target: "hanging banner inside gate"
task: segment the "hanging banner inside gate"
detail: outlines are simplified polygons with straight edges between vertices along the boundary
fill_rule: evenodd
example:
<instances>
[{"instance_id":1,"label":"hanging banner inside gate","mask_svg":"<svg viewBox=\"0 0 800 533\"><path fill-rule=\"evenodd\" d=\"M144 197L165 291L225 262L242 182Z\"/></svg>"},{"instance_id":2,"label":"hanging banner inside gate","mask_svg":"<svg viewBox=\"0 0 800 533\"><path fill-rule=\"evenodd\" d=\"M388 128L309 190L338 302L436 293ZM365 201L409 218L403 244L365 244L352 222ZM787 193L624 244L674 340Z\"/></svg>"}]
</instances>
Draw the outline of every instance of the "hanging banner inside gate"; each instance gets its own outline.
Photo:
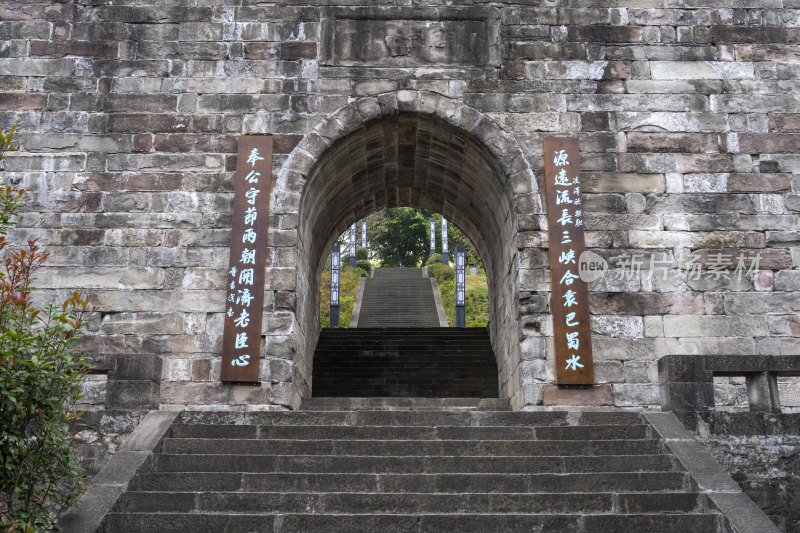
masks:
<instances>
[{"instance_id":1,"label":"hanging banner inside gate","mask_svg":"<svg viewBox=\"0 0 800 533\"><path fill-rule=\"evenodd\" d=\"M272 167L273 139L272 135L248 135L239 137L235 180L229 268L227 274L227 293L224 324L221 381L229 382L258 383L266 261L266 246L267 240Z\"/></svg>"},{"instance_id":2,"label":"hanging banner inside gate","mask_svg":"<svg viewBox=\"0 0 800 533\"><path fill-rule=\"evenodd\" d=\"M594 381L587 283L579 277L579 263L581 255L585 248L578 142L577 138L560 138L550 137L544 139L544 162L549 242L549 256L551 291L551 309L553 325L556 374L556 382L560 385L591 385Z\"/></svg>"}]
</instances>

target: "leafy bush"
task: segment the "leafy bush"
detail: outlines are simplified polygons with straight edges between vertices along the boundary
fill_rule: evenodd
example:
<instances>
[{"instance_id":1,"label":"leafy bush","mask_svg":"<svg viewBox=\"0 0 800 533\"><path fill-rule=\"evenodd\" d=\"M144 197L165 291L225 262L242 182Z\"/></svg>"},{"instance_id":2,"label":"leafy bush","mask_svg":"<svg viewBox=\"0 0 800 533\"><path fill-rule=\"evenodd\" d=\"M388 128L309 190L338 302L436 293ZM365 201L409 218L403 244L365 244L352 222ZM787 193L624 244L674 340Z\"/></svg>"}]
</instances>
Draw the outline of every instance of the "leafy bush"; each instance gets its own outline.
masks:
<instances>
[{"instance_id":1,"label":"leafy bush","mask_svg":"<svg viewBox=\"0 0 800 533\"><path fill-rule=\"evenodd\" d=\"M371 272L372 266L368 259L366 255L367 249L365 248L358 248L356 255L356 267L367 272L367 278ZM341 259L341 266L350 266L350 255L343 255Z\"/></svg>"},{"instance_id":2,"label":"leafy bush","mask_svg":"<svg viewBox=\"0 0 800 533\"><path fill-rule=\"evenodd\" d=\"M426 267L429 267L435 264L441 264L442 256L438 253L434 253L425 259L425 263Z\"/></svg>"},{"instance_id":3,"label":"leafy bush","mask_svg":"<svg viewBox=\"0 0 800 533\"><path fill-rule=\"evenodd\" d=\"M363 260L359 259L356 263L357 268L361 270L363 273L362 277L369 277L372 267L368 260Z\"/></svg>"},{"instance_id":4,"label":"leafy bush","mask_svg":"<svg viewBox=\"0 0 800 533\"><path fill-rule=\"evenodd\" d=\"M49 255L40 251L35 240L29 240L24 248L12 249L5 236L22 201L24 190L5 186L0 192L0 250L5 257L0 268L0 406L0 523L7 532L43 531L53 527L61 511L75 504L84 489L77 458L73 454L73 432L69 427L81 415L72 409L80 396L82 378L88 369L87 359L70 353L81 330L85 314L92 311L84 296L76 292L59 307L52 306L39 308L33 302L31 286L36 272ZM0 159L11 149L14 128L8 133L0 132Z\"/></svg>"},{"instance_id":5,"label":"leafy bush","mask_svg":"<svg viewBox=\"0 0 800 533\"><path fill-rule=\"evenodd\" d=\"M439 263L429 263L427 267L427 272L429 277L434 277L440 285L446 281L455 281L455 271L453 267Z\"/></svg>"}]
</instances>

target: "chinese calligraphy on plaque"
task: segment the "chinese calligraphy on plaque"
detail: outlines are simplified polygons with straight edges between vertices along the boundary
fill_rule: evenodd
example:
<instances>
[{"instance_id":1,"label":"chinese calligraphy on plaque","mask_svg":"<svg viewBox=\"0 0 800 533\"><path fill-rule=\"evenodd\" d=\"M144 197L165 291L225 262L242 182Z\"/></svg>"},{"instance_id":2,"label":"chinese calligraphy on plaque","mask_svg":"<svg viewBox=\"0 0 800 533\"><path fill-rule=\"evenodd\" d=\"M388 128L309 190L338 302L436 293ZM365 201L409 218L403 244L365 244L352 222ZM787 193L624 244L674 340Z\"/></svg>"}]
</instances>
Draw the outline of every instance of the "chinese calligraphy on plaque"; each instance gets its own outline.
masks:
<instances>
[{"instance_id":1,"label":"chinese calligraphy on plaque","mask_svg":"<svg viewBox=\"0 0 800 533\"><path fill-rule=\"evenodd\" d=\"M556 383L567 385L585 385L594 384L587 283L580 278L578 261L585 247L578 142L576 138L544 138L544 153L547 213L548 217L550 275L551 285L551 308L553 323L556 372Z\"/></svg>"},{"instance_id":2,"label":"chinese calligraphy on plaque","mask_svg":"<svg viewBox=\"0 0 800 533\"><path fill-rule=\"evenodd\" d=\"M232 224L229 267L227 273L227 296L225 304L221 381L258 383L259 379L259 368L266 259L266 247L269 213L269 203L272 165L273 137L266 135L251 135L239 137Z\"/></svg>"}]
</instances>

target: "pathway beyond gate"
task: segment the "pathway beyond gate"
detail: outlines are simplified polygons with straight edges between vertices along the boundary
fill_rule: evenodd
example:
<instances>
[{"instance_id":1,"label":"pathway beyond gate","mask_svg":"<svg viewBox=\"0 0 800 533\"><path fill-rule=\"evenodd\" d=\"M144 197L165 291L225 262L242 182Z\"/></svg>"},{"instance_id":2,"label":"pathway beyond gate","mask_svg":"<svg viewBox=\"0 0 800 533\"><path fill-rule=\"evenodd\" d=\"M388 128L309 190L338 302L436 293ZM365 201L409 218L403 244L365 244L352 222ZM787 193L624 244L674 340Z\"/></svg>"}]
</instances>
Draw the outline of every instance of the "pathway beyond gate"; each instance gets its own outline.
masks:
<instances>
[{"instance_id":1,"label":"pathway beyond gate","mask_svg":"<svg viewBox=\"0 0 800 533\"><path fill-rule=\"evenodd\" d=\"M419 268L376 268L373 277L365 280L358 321L358 328L377 327L409 327L428 328L440 326L431 280L423 276L423 270Z\"/></svg>"},{"instance_id":2,"label":"pathway beyond gate","mask_svg":"<svg viewBox=\"0 0 800 533\"><path fill-rule=\"evenodd\" d=\"M365 280L356 329L326 328L321 333L314 357L312 396L317 397L353 397L498 398L497 364L486 328L441 328L433 285L430 279L423 277L422 268L381 268L375 270L374 277Z\"/></svg>"}]
</instances>

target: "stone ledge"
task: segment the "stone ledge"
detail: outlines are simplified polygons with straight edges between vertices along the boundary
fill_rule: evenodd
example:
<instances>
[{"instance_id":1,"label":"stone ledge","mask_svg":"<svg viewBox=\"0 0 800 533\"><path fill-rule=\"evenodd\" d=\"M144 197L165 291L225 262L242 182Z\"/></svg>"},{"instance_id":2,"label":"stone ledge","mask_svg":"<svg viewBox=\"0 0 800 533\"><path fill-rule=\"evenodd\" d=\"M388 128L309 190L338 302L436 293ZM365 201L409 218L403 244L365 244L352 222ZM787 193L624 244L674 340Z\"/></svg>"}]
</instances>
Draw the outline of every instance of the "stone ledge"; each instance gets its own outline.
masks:
<instances>
[{"instance_id":1,"label":"stone ledge","mask_svg":"<svg viewBox=\"0 0 800 533\"><path fill-rule=\"evenodd\" d=\"M741 489L729 475L713 458L683 425L673 413L644 412L643 416L663 440L664 444L696 482L699 490L709 498L710 504L723 514L731 532L778 533L779 530L764 513Z\"/></svg>"},{"instance_id":2,"label":"stone ledge","mask_svg":"<svg viewBox=\"0 0 800 533\"><path fill-rule=\"evenodd\" d=\"M90 480L90 487L79 501L80 508L72 508L66 512L59 522L63 533L84 533L96 531L100 526L105 515L110 511L120 495L126 491L129 483L138 470L145 462L178 415L178 412L150 411L134 430L120 449L105 465L95 477Z\"/></svg>"},{"instance_id":3,"label":"stone ledge","mask_svg":"<svg viewBox=\"0 0 800 533\"><path fill-rule=\"evenodd\" d=\"M589 387L572 387L568 388L555 385L546 385L543 390L543 404L546 406L613 406L613 394L611 384L602 384Z\"/></svg>"}]
</instances>

